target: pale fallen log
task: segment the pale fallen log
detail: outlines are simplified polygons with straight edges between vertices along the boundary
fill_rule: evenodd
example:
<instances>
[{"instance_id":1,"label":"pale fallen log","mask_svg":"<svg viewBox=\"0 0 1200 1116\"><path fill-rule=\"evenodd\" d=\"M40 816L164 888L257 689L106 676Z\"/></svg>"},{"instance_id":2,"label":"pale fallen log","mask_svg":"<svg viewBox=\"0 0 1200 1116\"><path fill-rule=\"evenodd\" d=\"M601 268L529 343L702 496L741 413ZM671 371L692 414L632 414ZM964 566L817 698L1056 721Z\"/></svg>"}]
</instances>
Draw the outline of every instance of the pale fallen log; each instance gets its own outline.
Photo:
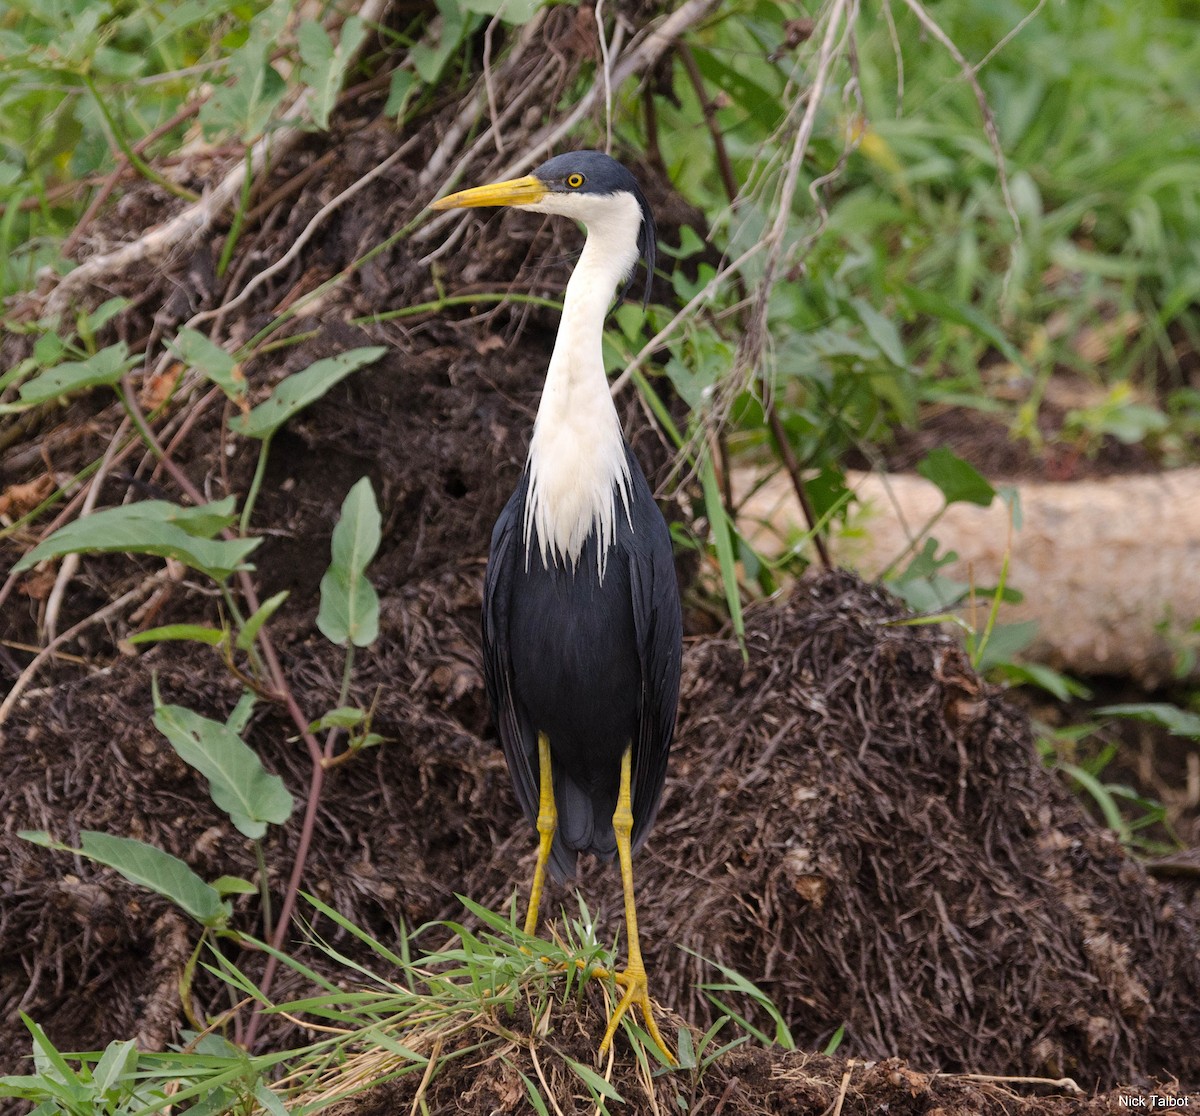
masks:
<instances>
[{"instance_id":1,"label":"pale fallen log","mask_svg":"<svg viewBox=\"0 0 1200 1116\"><path fill-rule=\"evenodd\" d=\"M941 552L956 551L959 558L942 572L958 580L984 586L996 585L1007 549L1009 553L1008 584L1024 593L1023 603L1003 606L1000 621L1037 620L1039 632L1026 657L1078 675L1130 676L1150 688L1171 677L1181 647L1198 640L1190 629L1200 618L1200 468L1063 483L1019 482L1022 525L1010 532L1008 507L998 500L990 509L962 504L952 506L931 530ZM873 578L894 561L942 505L941 494L927 481L916 475L851 474L850 481L862 505L850 517L853 530L840 533L831 543L837 561ZM740 507L741 520L750 537L769 553L778 553L800 527L799 511L787 477L773 476ZM763 477L747 469L735 474L735 493L748 493Z\"/></svg>"}]
</instances>

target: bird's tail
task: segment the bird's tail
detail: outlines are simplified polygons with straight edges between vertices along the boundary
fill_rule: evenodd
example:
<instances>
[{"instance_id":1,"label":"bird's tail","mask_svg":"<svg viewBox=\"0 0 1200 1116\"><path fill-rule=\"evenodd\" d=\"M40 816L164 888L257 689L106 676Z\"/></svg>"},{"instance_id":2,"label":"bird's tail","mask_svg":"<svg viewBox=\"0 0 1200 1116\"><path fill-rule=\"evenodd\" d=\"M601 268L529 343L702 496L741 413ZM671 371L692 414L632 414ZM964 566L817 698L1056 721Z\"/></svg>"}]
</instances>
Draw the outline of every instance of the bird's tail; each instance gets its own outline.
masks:
<instances>
[{"instance_id":1,"label":"bird's tail","mask_svg":"<svg viewBox=\"0 0 1200 1116\"><path fill-rule=\"evenodd\" d=\"M564 883L574 877L577 871L578 851L565 845L557 834L552 846L549 867L551 877L558 883Z\"/></svg>"},{"instance_id":2,"label":"bird's tail","mask_svg":"<svg viewBox=\"0 0 1200 1116\"><path fill-rule=\"evenodd\" d=\"M595 795L582 788L565 772L555 771L554 789L558 818L558 825L551 851L550 868L552 878L561 883L573 877L576 872L579 852L588 852L605 862L611 862L617 851L616 840L611 821L614 806L598 801Z\"/></svg>"}]
</instances>

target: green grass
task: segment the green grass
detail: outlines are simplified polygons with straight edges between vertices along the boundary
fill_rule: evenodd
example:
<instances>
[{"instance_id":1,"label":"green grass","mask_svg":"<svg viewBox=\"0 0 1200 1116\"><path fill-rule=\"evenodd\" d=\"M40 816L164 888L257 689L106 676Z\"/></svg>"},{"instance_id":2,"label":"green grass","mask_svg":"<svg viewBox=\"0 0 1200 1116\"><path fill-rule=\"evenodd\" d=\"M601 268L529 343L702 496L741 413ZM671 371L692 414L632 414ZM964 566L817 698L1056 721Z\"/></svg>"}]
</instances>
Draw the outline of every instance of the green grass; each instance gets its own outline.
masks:
<instances>
[{"instance_id":1,"label":"green grass","mask_svg":"<svg viewBox=\"0 0 1200 1116\"><path fill-rule=\"evenodd\" d=\"M1100 709L1095 720L1056 728L1037 724L1037 746L1046 766L1059 774L1078 795L1098 822L1112 830L1127 850L1145 856L1157 856L1176 851L1181 843L1172 828L1164 804L1138 792L1126 782L1115 779L1108 769L1119 754L1120 745L1103 726L1102 715L1108 711ZM1182 711L1167 706L1177 714Z\"/></svg>"},{"instance_id":2,"label":"green grass","mask_svg":"<svg viewBox=\"0 0 1200 1116\"><path fill-rule=\"evenodd\" d=\"M492 1061L514 1057L536 1045L544 1062L554 1059L569 1071L573 1092L587 1092L603 1112L609 1101L638 1101L621 1096L605 1070L600 1072L567 1055L559 1019L577 1010L571 1006L595 970L614 971L614 955L596 938L590 914L580 900L580 918L561 920L561 932L544 939L523 934L513 909L503 915L463 899L474 928L455 922L428 925L388 947L312 896L306 896L306 943L320 962L320 972L292 956L229 931L205 955L200 964L223 983L240 1006L202 1021L203 1027L184 1034L176 1048L162 1053L138 1051L132 1040L113 1041L104 1051L62 1053L33 1020L25 1019L31 1042L30 1073L0 1078L0 1096L32 1102L38 1115L147 1116L193 1102L190 1112L316 1112L368 1088L407 1076L420 1096L457 1059L467 1058L483 1073ZM679 1097L723 1053L754 1038L771 1043L732 1009L727 1009L704 1036L681 1029L675 1037L680 1066L668 1067L641 1028L626 1019L620 1041L629 1043L645 1075L679 1074ZM266 1014L302 1022L321 1037L295 1049L253 1055L229 1040L232 1017L256 1006ZM284 1003L267 1003L253 982L229 957L240 946L273 953L309 987L308 994ZM777 1020L776 1043L793 1048L777 1011L760 991L731 969L719 969L726 981L708 988L748 996ZM525 1077L529 1100L539 1112L555 1106L544 1085ZM370 962L351 959L345 951L350 945ZM441 942L424 950L417 943Z\"/></svg>"},{"instance_id":3,"label":"green grass","mask_svg":"<svg viewBox=\"0 0 1200 1116\"><path fill-rule=\"evenodd\" d=\"M902 117L897 118L897 70L881 28L866 37L861 80L877 142L862 147L844 186L865 192L874 204L858 208L856 237L900 248L884 268L885 283L909 282L980 309L1018 344L1034 387L1057 366L1108 382L1132 378L1147 386L1159 364L1176 374L1168 330L1197 344L1200 317L1194 305L1200 292L1200 40L1195 10L1185 19L1181 5L1102 3L1050 3L980 74L1005 152L1022 239L1017 247L995 180L994 159L981 141L973 94L944 53L901 39L906 60ZM945 27L969 58L980 59L1023 14L1024 5L951 5ZM987 383L974 374L990 346L981 338L940 336L935 326L923 339L927 354L952 368L941 388L987 394ZM1129 321L1129 331L1117 330L1086 359L1076 344L1082 330L1099 330L1112 321Z\"/></svg>"}]
</instances>

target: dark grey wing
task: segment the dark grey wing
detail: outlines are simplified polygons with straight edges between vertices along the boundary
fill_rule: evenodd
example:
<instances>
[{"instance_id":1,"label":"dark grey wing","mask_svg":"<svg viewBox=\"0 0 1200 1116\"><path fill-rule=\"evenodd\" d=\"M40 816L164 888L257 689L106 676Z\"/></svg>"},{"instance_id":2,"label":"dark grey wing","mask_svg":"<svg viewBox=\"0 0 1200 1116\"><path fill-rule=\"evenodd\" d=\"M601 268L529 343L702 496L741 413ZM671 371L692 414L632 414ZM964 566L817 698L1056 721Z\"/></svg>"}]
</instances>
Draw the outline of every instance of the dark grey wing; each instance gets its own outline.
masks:
<instances>
[{"instance_id":1,"label":"dark grey wing","mask_svg":"<svg viewBox=\"0 0 1200 1116\"><path fill-rule=\"evenodd\" d=\"M632 512L634 545L630 551L630 578L635 625L642 676L638 731L633 753L632 791L634 816L633 847L638 848L645 841L657 815L676 718L680 680L682 641L681 605L669 531L637 464L629 453L633 475Z\"/></svg>"},{"instance_id":2,"label":"dark grey wing","mask_svg":"<svg viewBox=\"0 0 1200 1116\"><path fill-rule=\"evenodd\" d=\"M484 585L482 616L482 657L487 692L518 801L528 820L535 823L539 805L539 784L536 769L537 743L535 730L520 714L513 695L509 617L512 587L523 560L520 534L528 483L527 472L501 513L494 527Z\"/></svg>"}]
</instances>

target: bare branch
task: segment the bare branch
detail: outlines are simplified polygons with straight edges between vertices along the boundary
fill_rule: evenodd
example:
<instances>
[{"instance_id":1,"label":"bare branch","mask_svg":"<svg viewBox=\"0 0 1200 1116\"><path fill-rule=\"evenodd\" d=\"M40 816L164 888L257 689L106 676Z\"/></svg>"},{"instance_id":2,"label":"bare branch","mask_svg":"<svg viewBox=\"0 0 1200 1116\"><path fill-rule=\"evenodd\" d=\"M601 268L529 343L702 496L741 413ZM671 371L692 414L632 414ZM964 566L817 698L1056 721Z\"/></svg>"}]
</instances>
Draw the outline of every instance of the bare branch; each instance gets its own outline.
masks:
<instances>
[{"instance_id":1,"label":"bare branch","mask_svg":"<svg viewBox=\"0 0 1200 1116\"><path fill-rule=\"evenodd\" d=\"M827 12L824 36L818 54L816 71L807 94L805 111L794 138L791 151L784 169L783 180L775 200L776 212L774 221L764 240L767 256L763 275L758 285L751 314L739 353L739 364L744 368L756 368L766 343L767 308L785 246L801 170L815 124L816 115L824 96L834 62L840 54L839 44L852 23L858 0L833 0Z\"/></svg>"}]
</instances>

